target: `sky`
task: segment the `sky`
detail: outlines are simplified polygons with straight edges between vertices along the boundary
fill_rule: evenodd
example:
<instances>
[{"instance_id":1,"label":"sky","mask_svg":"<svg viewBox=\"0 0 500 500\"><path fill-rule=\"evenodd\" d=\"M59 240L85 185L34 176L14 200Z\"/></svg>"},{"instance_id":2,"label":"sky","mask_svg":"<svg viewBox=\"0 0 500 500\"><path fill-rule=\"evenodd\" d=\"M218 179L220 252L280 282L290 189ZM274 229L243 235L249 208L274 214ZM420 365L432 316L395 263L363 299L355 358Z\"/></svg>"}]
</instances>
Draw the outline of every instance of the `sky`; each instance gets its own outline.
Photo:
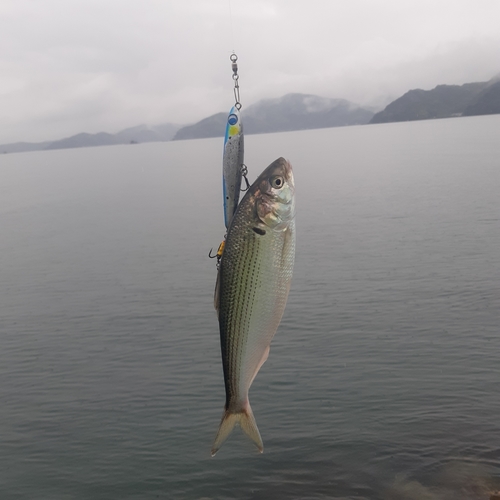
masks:
<instances>
[{"instance_id":1,"label":"sky","mask_svg":"<svg viewBox=\"0 0 500 500\"><path fill-rule=\"evenodd\" d=\"M381 108L412 88L430 89L439 84L461 84L473 81L485 81L500 73L500 0L100 0L0 0L0 144L21 141L33 142L58 139L82 132L94 133L102 131L115 133L124 128L141 124L191 123L217 112L229 110L234 101L229 57L233 51L238 55L242 109L262 98L279 97L291 92L309 93L332 98L344 98L359 104Z\"/></svg>"}]
</instances>

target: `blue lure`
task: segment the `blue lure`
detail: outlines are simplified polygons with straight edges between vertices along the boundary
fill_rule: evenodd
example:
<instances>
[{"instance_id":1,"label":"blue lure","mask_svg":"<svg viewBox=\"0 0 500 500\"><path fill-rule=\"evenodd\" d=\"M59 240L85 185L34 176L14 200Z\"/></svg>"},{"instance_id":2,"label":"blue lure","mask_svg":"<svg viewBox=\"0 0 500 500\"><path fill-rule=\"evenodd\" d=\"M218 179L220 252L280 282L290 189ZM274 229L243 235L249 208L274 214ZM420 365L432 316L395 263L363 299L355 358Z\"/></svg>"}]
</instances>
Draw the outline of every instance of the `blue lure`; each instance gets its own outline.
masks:
<instances>
[{"instance_id":1,"label":"blue lure","mask_svg":"<svg viewBox=\"0 0 500 500\"><path fill-rule=\"evenodd\" d=\"M225 133L223 157L223 199L225 225L228 229L239 202L244 158L244 142L243 129L239 109L234 105L230 111L228 116Z\"/></svg>"}]
</instances>

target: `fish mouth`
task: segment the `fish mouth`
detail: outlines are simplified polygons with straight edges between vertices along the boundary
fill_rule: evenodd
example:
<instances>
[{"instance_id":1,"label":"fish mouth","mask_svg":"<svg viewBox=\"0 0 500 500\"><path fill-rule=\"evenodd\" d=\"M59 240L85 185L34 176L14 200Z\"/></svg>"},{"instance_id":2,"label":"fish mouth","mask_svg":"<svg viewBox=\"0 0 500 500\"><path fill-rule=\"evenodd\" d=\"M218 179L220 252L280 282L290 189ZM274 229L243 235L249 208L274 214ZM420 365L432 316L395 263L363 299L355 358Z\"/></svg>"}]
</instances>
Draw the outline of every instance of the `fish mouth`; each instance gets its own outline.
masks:
<instances>
[{"instance_id":1,"label":"fish mouth","mask_svg":"<svg viewBox=\"0 0 500 500\"><path fill-rule=\"evenodd\" d=\"M295 190L294 179L293 170L291 165L289 161L283 158L280 158L283 169L284 169L285 175L286 180L290 188L294 193Z\"/></svg>"}]
</instances>

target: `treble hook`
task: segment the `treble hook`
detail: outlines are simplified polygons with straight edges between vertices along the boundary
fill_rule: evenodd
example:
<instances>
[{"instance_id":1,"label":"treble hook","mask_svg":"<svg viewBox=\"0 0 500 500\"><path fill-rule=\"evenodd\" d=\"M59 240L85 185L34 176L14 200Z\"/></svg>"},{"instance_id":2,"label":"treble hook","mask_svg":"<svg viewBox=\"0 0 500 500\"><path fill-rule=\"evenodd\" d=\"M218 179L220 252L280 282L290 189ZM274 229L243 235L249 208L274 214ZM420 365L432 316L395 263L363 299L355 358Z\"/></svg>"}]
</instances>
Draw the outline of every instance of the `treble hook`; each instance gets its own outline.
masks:
<instances>
[{"instance_id":1,"label":"treble hook","mask_svg":"<svg viewBox=\"0 0 500 500\"><path fill-rule=\"evenodd\" d=\"M221 258L224 250L225 244L225 240L223 240L219 246L217 251L215 255L212 255L213 248L212 247L208 255L210 259L211 258L216 258L218 259L218 263Z\"/></svg>"},{"instance_id":2,"label":"treble hook","mask_svg":"<svg viewBox=\"0 0 500 500\"><path fill-rule=\"evenodd\" d=\"M246 188L244 189L240 189L240 191L244 192L248 190L250 188L250 184L247 178L248 170L246 165L242 163L241 168L241 175L242 175L244 179L246 184Z\"/></svg>"}]
</instances>

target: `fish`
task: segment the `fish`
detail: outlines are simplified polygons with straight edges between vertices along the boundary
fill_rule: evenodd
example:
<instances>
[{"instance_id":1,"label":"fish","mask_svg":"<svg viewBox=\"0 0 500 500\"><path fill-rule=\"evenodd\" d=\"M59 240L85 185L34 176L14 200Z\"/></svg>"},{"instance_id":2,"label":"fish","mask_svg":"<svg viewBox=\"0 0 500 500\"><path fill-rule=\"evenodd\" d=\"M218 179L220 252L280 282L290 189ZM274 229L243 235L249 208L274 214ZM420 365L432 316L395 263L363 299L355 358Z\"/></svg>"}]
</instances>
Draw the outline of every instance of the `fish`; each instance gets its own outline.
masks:
<instances>
[{"instance_id":1,"label":"fish","mask_svg":"<svg viewBox=\"0 0 500 500\"><path fill-rule=\"evenodd\" d=\"M224 141L223 160L223 194L224 220L226 228L228 228L237 207L239 201L242 176L242 171L244 159L244 141L243 128L239 109L234 105L229 112L227 121Z\"/></svg>"},{"instance_id":2,"label":"fish","mask_svg":"<svg viewBox=\"0 0 500 500\"><path fill-rule=\"evenodd\" d=\"M218 316L222 359L226 396L223 416L211 452L213 457L234 428L237 423L256 445L259 451L263 453L263 442L249 402L248 393L254 379L269 355L271 341L279 325L284 312L290 288L295 258L295 190L293 172L290 163L283 158L279 158L266 168L249 189L238 206L229 228L220 262L215 291L214 303Z\"/></svg>"}]
</instances>

